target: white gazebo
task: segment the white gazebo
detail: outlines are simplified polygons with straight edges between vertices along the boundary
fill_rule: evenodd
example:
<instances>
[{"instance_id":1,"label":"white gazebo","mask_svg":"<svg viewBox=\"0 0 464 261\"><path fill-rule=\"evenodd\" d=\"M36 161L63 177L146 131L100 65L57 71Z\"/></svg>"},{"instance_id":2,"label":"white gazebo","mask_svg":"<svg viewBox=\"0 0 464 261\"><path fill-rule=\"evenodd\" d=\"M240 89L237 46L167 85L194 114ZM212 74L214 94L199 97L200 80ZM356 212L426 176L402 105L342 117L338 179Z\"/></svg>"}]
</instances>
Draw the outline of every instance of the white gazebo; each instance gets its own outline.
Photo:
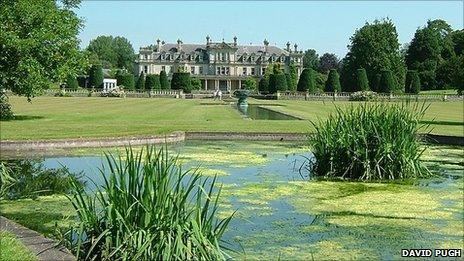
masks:
<instances>
[{"instance_id":1,"label":"white gazebo","mask_svg":"<svg viewBox=\"0 0 464 261\"><path fill-rule=\"evenodd\" d=\"M103 81L103 92L110 92L118 89L117 85L117 81L116 79L108 78L104 78Z\"/></svg>"}]
</instances>

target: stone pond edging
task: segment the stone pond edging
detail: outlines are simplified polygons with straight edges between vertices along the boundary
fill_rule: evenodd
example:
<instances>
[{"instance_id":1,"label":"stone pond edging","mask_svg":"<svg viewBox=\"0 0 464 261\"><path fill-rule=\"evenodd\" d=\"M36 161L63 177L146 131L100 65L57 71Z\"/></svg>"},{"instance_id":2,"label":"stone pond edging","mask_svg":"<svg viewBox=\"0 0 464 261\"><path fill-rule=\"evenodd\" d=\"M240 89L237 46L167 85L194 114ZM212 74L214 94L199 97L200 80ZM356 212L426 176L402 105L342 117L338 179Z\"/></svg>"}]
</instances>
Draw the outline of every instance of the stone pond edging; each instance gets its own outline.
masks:
<instances>
[{"instance_id":1,"label":"stone pond edging","mask_svg":"<svg viewBox=\"0 0 464 261\"><path fill-rule=\"evenodd\" d=\"M178 143L187 140L228 140L261 141L304 141L308 139L308 134L302 133L294 133L240 132L183 132L179 131L164 135L158 135L134 137L100 138L76 139L44 140L31 141L27 140L14 141L8 140L4 141L0 141L0 152L33 151L74 148L86 148L111 147L132 145L133 146L149 144ZM429 134L424 134L427 142L436 144L464 146L464 137Z\"/></svg>"},{"instance_id":2,"label":"stone pond edging","mask_svg":"<svg viewBox=\"0 0 464 261\"><path fill-rule=\"evenodd\" d=\"M38 260L64 260L68 261L72 260L76 260L76 256L72 255L70 251L64 247L59 245L58 242L48 238L46 238L38 232L31 230L25 227L2 216L0 216L0 230L2 230L13 234L36 256Z\"/></svg>"}]
</instances>

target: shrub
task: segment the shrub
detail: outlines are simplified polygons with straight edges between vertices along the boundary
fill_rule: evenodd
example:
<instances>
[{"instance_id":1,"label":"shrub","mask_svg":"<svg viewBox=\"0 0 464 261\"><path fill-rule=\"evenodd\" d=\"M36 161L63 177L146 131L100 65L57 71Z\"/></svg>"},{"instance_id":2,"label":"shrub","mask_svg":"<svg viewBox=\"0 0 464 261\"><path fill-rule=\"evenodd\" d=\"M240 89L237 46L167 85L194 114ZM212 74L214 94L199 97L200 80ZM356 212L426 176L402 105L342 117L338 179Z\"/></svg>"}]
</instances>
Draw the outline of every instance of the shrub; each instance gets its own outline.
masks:
<instances>
[{"instance_id":1,"label":"shrub","mask_svg":"<svg viewBox=\"0 0 464 261\"><path fill-rule=\"evenodd\" d=\"M202 87L201 80L197 78L193 77L191 77L191 83L190 87L191 85L190 93L193 90L200 90Z\"/></svg>"},{"instance_id":2,"label":"shrub","mask_svg":"<svg viewBox=\"0 0 464 261\"><path fill-rule=\"evenodd\" d=\"M374 92L370 91L357 91L359 92L351 93L349 99L351 101L374 101L378 100L378 94Z\"/></svg>"},{"instance_id":3,"label":"shrub","mask_svg":"<svg viewBox=\"0 0 464 261\"><path fill-rule=\"evenodd\" d=\"M271 74L269 78L269 92L271 93L275 93L278 91L283 92L287 90L287 82L285 76L285 74L281 73L277 73L279 74Z\"/></svg>"},{"instance_id":4,"label":"shrub","mask_svg":"<svg viewBox=\"0 0 464 261\"><path fill-rule=\"evenodd\" d=\"M257 88L257 81L256 79L252 77L247 77L249 78L246 78L243 84L244 85L244 89L249 90L256 90Z\"/></svg>"},{"instance_id":5,"label":"shrub","mask_svg":"<svg viewBox=\"0 0 464 261\"><path fill-rule=\"evenodd\" d=\"M68 88L72 90L77 90L78 88L78 82L76 77L71 75L69 75L66 80L66 88Z\"/></svg>"},{"instance_id":6,"label":"shrub","mask_svg":"<svg viewBox=\"0 0 464 261\"><path fill-rule=\"evenodd\" d=\"M405 91L407 93L418 94L420 91L420 79L418 74L417 71L413 70L409 70L411 71L408 71L406 76Z\"/></svg>"},{"instance_id":7,"label":"shrub","mask_svg":"<svg viewBox=\"0 0 464 261\"><path fill-rule=\"evenodd\" d=\"M132 74L128 73L120 73L116 75L116 77L118 86L122 86L124 89L129 90L134 90L135 88L134 76Z\"/></svg>"},{"instance_id":8,"label":"shrub","mask_svg":"<svg viewBox=\"0 0 464 261\"><path fill-rule=\"evenodd\" d=\"M396 83L393 75L391 71L387 70L383 70L381 74L379 90L379 92L386 93L390 93L394 92L397 88L396 87Z\"/></svg>"},{"instance_id":9,"label":"shrub","mask_svg":"<svg viewBox=\"0 0 464 261\"><path fill-rule=\"evenodd\" d=\"M258 89L260 93L268 93L269 91L269 78L267 77L262 77L259 82Z\"/></svg>"},{"instance_id":10,"label":"shrub","mask_svg":"<svg viewBox=\"0 0 464 261\"><path fill-rule=\"evenodd\" d=\"M155 84L158 84L159 87L159 79L157 75L149 74L145 77L145 90L151 90L155 89ZM157 83L154 82L158 81L157 82Z\"/></svg>"},{"instance_id":11,"label":"shrub","mask_svg":"<svg viewBox=\"0 0 464 261\"><path fill-rule=\"evenodd\" d=\"M170 87L168 79L165 71L161 71L160 76L160 81L161 89L169 89Z\"/></svg>"},{"instance_id":12,"label":"shrub","mask_svg":"<svg viewBox=\"0 0 464 261\"><path fill-rule=\"evenodd\" d=\"M145 87L145 76L143 72L142 71L137 79L135 88L139 91L143 91Z\"/></svg>"},{"instance_id":13,"label":"shrub","mask_svg":"<svg viewBox=\"0 0 464 261\"><path fill-rule=\"evenodd\" d=\"M64 90L63 89L59 91L54 94L55 97L71 97L71 95Z\"/></svg>"},{"instance_id":14,"label":"shrub","mask_svg":"<svg viewBox=\"0 0 464 261\"><path fill-rule=\"evenodd\" d=\"M184 92L189 93L190 93L191 89L191 86L190 73L182 72L175 72L177 73L173 73L171 83L171 89L176 90L184 90Z\"/></svg>"},{"instance_id":15,"label":"shrub","mask_svg":"<svg viewBox=\"0 0 464 261\"><path fill-rule=\"evenodd\" d=\"M307 92L305 91L312 93L316 92L316 88L315 75L314 70L313 70L309 68L305 68L301 74L300 77L299 82L298 80L297 90L301 92Z\"/></svg>"},{"instance_id":16,"label":"shrub","mask_svg":"<svg viewBox=\"0 0 464 261\"><path fill-rule=\"evenodd\" d=\"M318 177L363 180L386 180L425 177L431 174L424 166L419 159L423 151L418 135L419 131L423 126L419 123L425 112L427 107L407 104L392 104L382 103L370 104L366 103L358 106L352 106L345 110L338 108L335 114L331 114L326 121L314 125L316 132L310 139L314 158L308 165L311 175Z\"/></svg>"},{"instance_id":17,"label":"shrub","mask_svg":"<svg viewBox=\"0 0 464 261\"><path fill-rule=\"evenodd\" d=\"M5 91L0 90L0 120L10 120L14 118L14 117L13 113L11 109L11 105Z\"/></svg>"},{"instance_id":18,"label":"shrub","mask_svg":"<svg viewBox=\"0 0 464 261\"><path fill-rule=\"evenodd\" d=\"M102 66L100 65L93 65L90 67L89 74L89 78L90 86L93 88L103 88L103 73Z\"/></svg>"},{"instance_id":19,"label":"shrub","mask_svg":"<svg viewBox=\"0 0 464 261\"><path fill-rule=\"evenodd\" d=\"M366 70L362 68L356 71L356 91L368 91L369 89L369 84L366 72Z\"/></svg>"},{"instance_id":20,"label":"shrub","mask_svg":"<svg viewBox=\"0 0 464 261\"><path fill-rule=\"evenodd\" d=\"M78 259L103 260L109 259L114 260L163 260L172 258L178 260L225 260L225 254L220 246L221 238L232 217L218 221L215 216L218 209L218 201L221 189L215 189L215 178L210 181L200 179L200 175L196 170L182 171L176 157L170 157L165 149L156 150L152 146L135 154L131 148L126 148L126 154L121 156L106 155L106 169L101 169L104 185L96 189L96 194L92 195L77 187L70 198L76 211L80 223L77 230L69 229L70 244Z\"/></svg>"},{"instance_id":21,"label":"shrub","mask_svg":"<svg viewBox=\"0 0 464 261\"><path fill-rule=\"evenodd\" d=\"M6 160L1 162L2 168L1 172L6 172L12 181L8 188L4 189L4 197L9 200L23 198L35 198L42 195L62 194L70 193L73 187L76 186L80 188L84 188L84 183L80 179L81 173L76 174L71 172L65 167L53 169L47 169L36 161L30 160Z\"/></svg>"},{"instance_id":22,"label":"shrub","mask_svg":"<svg viewBox=\"0 0 464 261\"><path fill-rule=\"evenodd\" d=\"M324 91L327 92L340 92L341 90L341 88L338 71L334 69L331 69L329 73L328 78L325 84L325 88Z\"/></svg>"}]
</instances>

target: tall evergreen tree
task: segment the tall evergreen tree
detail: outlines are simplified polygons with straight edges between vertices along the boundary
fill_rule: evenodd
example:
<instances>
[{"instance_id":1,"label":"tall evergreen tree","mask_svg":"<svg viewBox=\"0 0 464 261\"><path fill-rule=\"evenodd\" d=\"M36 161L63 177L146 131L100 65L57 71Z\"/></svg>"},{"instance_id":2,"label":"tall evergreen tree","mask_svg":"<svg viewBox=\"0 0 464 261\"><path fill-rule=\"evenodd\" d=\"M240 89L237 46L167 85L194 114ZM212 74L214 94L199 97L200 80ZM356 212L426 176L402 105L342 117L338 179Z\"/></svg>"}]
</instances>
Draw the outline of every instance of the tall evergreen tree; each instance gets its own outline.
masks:
<instances>
[{"instance_id":1,"label":"tall evergreen tree","mask_svg":"<svg viewBox=\"0 0 464 261\"><path fill-rule=\"evenodd\" d=\"M301 92L308 92L312 93L316 92L316 87L314 71L312 69L308 68L304 69L300 76L300 78L298 83L297 90Z\"/></svg>"},{"instance_id":2,"label":"tall evergreen tree","mask_svg":"<svg viewBox=\"0 0 464 261\"><path fill-rule=\"evenodd\" d=\"M295 91L297 87L298 79L298 74L297 69L294 63L291 63L289 66L289 70L290 80L292 81L288 82L287 87L289 91Z\"/></svg>"},{"instance_id":3,"label":"tall evergreen tree","mask_svg":"<svg viewBox=\"0 0 464 261\"><path fill-rule=\"evenodd\" d=\"M176 90L180 90L181 88L184 92L189 93L190 93L192 88L191 84L190 73L184 72L177 72L173 74L171 82L171 89Z\"/></svg>"},{"instance_id":4,"label":"tall evergreen tree","mask_svg":"<svg viewBox=\"0 0 464 261\"><path fill-rule=\"evenodd\" d=\"M409 70L407 73L406 77L405 90L406 93L418 94L420 91L420 79L418 74L417 71L413 70Z\"/></svg>"},{"instance_id":5,"label":"tall evergreen tree","mask_svg":"<svg viewBox=\"0 0 464 261\"><path fill-rule=\"evenodd\" d=\"M369 82L373 83L377 74L384 70L390 70L399 83L404 83L405 73L406 69L400 51L400 45L398 41L398 35L395 26L391 20L376 20L372 23L367 23L361 28L357 30L350 40L349 50L346 56L343 60L342 75L342 85L351 92L356 84L356 73L358 68L365 68Z\"/></svg>"},{"instance_id":6,"label":"tall evergreen tree","mask_svg":"<svg viewBox=\"0 0 464 261\"><path fill-rule=\"evenodd\" d=\"M317 52L313 49L309 49L304 52L303 63L303 67L306 68L317 69L319 64L319 58Z\"/></svg>"},{"instance_id":7,"label":"tall evergreen tree","mask_svg":"<svg viewBox=\"0 0 464 261\"><path fill-rule=\"evenodd\" d=\"M263 77L262 77L259 82L258 89L260 93L268 93L269 91L269 78Z\"/></svg>"},{"instance_id":8,"label":"tall evergreen tree","mask_svg":"<svg viewBox=\"0 0 464 261\"><path fill-rule=\"evenodd\" d=\"M273 73L270 75L269 80L269 92L271 93L275 93L278 91L286 91L287 89L287 85L285 75L282 71L279 64L275 64L273 67Z\"/></svg>"},{"instance_id":9,"label":"tall evergreen tree","mask_svg":"<svg viewBox=\"0 0 464 261\"><path fill-rule=\"evenodd\" d=\"M147 76L146 74L145 81L144 89L147 90L153 90L155 85L155 83L157 76L152 74L148 74Z\"/></svg>"},{"instance_id":10,"label":"tall evergreen tree","mask_svg":"<svg viewBox=\"0 0 464 261\"><path fill-rule=\"evenodd\" d=\"M143 91L145 86L145 77L144 72L141 72L138 78L137 77L136 87L135 85L136 90L141 91Z\"/></svg>"},{"instance_id":11,"label":"tall evergreen tree","mask_svg":"<svg viewBox=\"0 0 464 261\"><path fill-rule=\"evenodd\" d=\"M390 93L394 92L397 88L396 87L396 83L393 75L391 71L387 70L383 70L381 73L381 77L380 82L379 91L383 93Z\"/></svg>"},{"instance_id":12,"label":"tall evergreen tree","mask_svg":"<svg viewBox=\"0 0 464 261\"><path fill-rule=\"evenodd\" d=\"M336 69L331 69L329 73L328 78L326 82L324 91L327 92L339 92L341 91L341 87L339 77L339 75Z\"/></svg>"},{"instance_id":13,"label":"tall evergreen tree","mask_svg":"<svg viewBox=\"0 0 464 261\"><path fill-rule=\"evenodd\" d=\"M98 65L92 65L89 71L89 76L90 86L93 88L103 88L103 73L102 66L97 64Z\"/></svg>"},{"instance_id":14,"label":"tall evergreen tree","mask_svg":"<svg viewBox=\"0 0 464 261\"><path fill-rule=\"evenodd\" d=\"M296 89L293 89L293 81L291 77L290 73L286 73L285 75L287 87L289 91L293 91Z\"/></svg>"},{"instance_id":15,"label":"tall evergreen tree","mask_svg":"<svg viewBox=\"0 0 464 261\"><path fill-rule=\"evenodd\" d=\"M170 87L168 79L165 71L161 71L160 76L160 81L161 89L169 89Z\"/></svg>"},{"instance_id":16,"label":"tall evergreen tree","mask_svg":"<svg viewBox=\"0 0 464 261\"><path fill-rule=\"evenodd\" d=\"M366 72L366 70L362 68L360 69L358 69L356 75L356 86L354 91L368 91L369 89L369 84Z\"/></svg>"}]
</instances>

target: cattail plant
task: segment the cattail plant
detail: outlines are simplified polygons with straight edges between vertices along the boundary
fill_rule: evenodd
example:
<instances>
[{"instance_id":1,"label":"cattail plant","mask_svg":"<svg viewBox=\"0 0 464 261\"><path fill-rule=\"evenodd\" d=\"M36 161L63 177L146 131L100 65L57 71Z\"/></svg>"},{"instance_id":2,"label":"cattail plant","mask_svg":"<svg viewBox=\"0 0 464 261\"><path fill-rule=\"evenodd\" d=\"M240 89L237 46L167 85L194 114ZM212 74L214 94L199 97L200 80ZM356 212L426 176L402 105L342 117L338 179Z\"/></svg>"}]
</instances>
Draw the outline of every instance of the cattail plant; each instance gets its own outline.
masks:
<instances>
[{"instance_id":1,"label":"cattail plant","mask_svg":"<svg viewBox=\"0 0 464 261\"><path fill-rule=\"evenodd\" d=\"M105 260L222 260L228 257L224 250L221 238L233 216L220 220L216 218L220 188L215 188L216 178L210 180L200 178L200 174L195 170L183 171L177 161L177 157L170 156L165 148L157 150L151 145L145 149L135 154L130 147L126 149L124 157L106 154L106 165L100 169L104 182L95 192L88 192L77 186L70 198L78 217L78 225L69 231L70 243L78 259Z\"/></svg>"},{"instance_id":2,"label":"cattail plant","mask_svg":"<svg viewBox=\"0 0 464 261\"><path fill-rule=\"evenodd\" d=\"M419 136L419 131L426 131L428 126L422 125L420 121L428 107L424 104L420 105L407 103L399 104L375 103L365 103L358 106L352 106L344 110L337 108L335 114L330 115L325 122L313 123L316 133L310 137L310 143L314 157L309 163L308 167L312 176L318 177L363 180L387 180L413 178L427 176L431 174L419 159L424 150L424 148Z\"/></svg>"}]
</instances>

